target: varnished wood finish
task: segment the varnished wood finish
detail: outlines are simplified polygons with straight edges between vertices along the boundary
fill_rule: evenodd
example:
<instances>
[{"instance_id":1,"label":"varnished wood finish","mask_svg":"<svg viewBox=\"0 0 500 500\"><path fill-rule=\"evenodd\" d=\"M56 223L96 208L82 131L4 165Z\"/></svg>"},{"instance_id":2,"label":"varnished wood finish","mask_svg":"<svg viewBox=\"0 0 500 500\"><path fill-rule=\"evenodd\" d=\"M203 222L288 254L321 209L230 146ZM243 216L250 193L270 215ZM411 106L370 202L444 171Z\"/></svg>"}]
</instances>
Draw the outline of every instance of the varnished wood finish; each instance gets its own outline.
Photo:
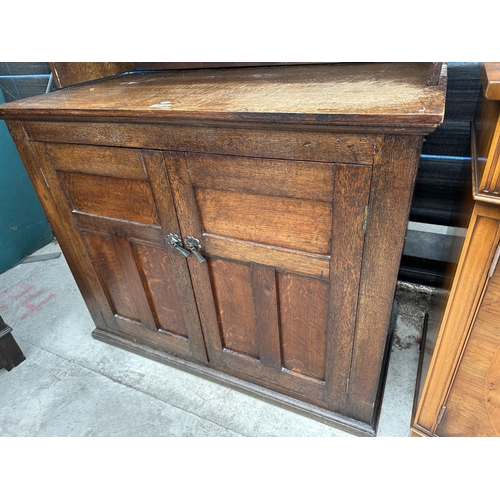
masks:
<instances>
[{"instance_id":1,"label":"varnished wood finish","mask_svg":"<svg viewBox=\"0 0 500 500\"><path fill-rule=\"evenodd\" d=\"M500 400L498 390L500 382L500 347L498 347L491 359L491 362L487 369L485 381L485 387L486 407L489 419L497 435L500 435ZM494 287L490 290L492 297L488 296L487 298L490 302L487 303L482 311L485 317L480 317L491 327L497 323L496 309L492 309L491 305L494 300L497 306L499 297L498 283L496 279Z\"/></svg>"},{"instance_id":2,"label":"varnished wood finish","mask_svg":"<svg viewBox=\"0 0 500 500\"><path fill-rule=\"evenodd\" d=\"M500 62L486 62L481 65L481 74L483 86L483 93L485 98L491 100L500 100Z\"/></svg>"},{"instance_id":3,"label":"varnished wood finish","mask_svg":"<svg viewBox=\"0 0 500 500\"><path fill-rule=\"evenodd\" d=\"M82 83L115 75L121 73L131 71L135 69L135 64L128 62L81 62L77 63L71 62L50 62L50 66L56 86L60 88Z\"/></svg>"},{"instance_id":4,"label":"varnished wood finish","mask_svg":"<svg viewBox=\"0 0 500 500\"><path fill-rule=\"evenodd\" d=\"M473 196L475 200L500 204L500 100L489 100L484 97L478 101L478 108L474 122L472 125L471 144L472 159L473 165Z\"/></svg>"},{"instance_id":5,"label":"varnished wood finish","mask_svg":"<svg viewBox=\"0 0 500 500\"><path fill-rule=\"evenodd\" d=\"M473 125L472 142L472 159L475 203L464 244L439 332L435 348L412 426L413 433L424 436L499 436L498 396L497 390L500 359L498 354L500 346L500 316L498 307L500 300L500 268L496 265L500 242L499 169L498 156L500 140L499 127L499 103L500 95L495 93L498 88L498 63L485 63L483 87L484 99L479 105Z\"/></svg>"},{"instance_id":6,"label":"varnished wood finish","mask_svg":"<svg viewBox=\"0 0 500 500\"><path fill-rule=\"evenodd\" d=\"M403 246L412 193L407 187L414 185L422 141L422 137L412 136L403 138L395 136L386 136L379 141L375 166L377 173L372 179L369 212L366 224L367 231L363 256L363 264L361 276L355 340L353 347L353 361L349 377L348 413L360 420L368 423L376 412L375 402L370 395L377 391L380 373L377 367L377 360L382 359L386 346L386 337L373 337L373 330L388 331L390 316L385 308L387 304L392 302L397 279L397 272ZM401 165L407 166L401 170Z\"/></svg>"},{"instance_id":7,"label":"varnished wood finish","mask_svg":"<svg viewBox=\"0 0 500 500\"><path fill-rule=\"evenodd\" d=\"M317 223L308 217L315 204L304 210L300 191L289 189L285 197L269 194L269 183L261 183L261 194L247 195L243 184L237 192L231 170L225 172L216 167L220 187L224 187L224 174L228 173L230 190L216 190L219 197L207 220L206 202L199 194L199 158L195 155L168 155L168 162L182 234L195 234L201 240L208 263L209 274L192 258L188 259L194 278L198 280L206 303L212 288L215 301L204 307L202 323L212 327L205 329L209 358L249 381L265 380L273 389L292 391L307 399L316 394L319 401L336 399L329 394L339 389L335 385L341 379L341 402L346 391L354 333L354 326L364 238L363 225L369 202L371 168L357 165L318 165L321 171L331 176L330 193L316 195L331 202L318 202L321 209L321 230L317 231ZM279 350L282 364L263 362L259 350L259 336L254 318L261 305L262 285L256 282L256 276L265 274L270 281L274 281L274 296L268 294L267 314L273 314L278 323L273 333L272 356L276 359ZM334 337L340 326L330 319L330 314L339 323L349 324L344 341L350 346L339 357L339 366L333 356L326 358L328 341L336 352ZM331 273L304 277L303 263L308 258L326 262L334 260L339 263L328 282ZM309 178L307 167L300 178L306 196L315 197L312 187L318 173ZM266 177L269 164L253 161L254 178ZM268 257L264 265L270 266L275 262L279 267L261 267L255 251L256 242ZM214 253L217 249L227 247L228 240L237 242L231 255ZM297 251L298 270L283 253ZM206 161L203 181L211 175L212 162ZM292 174L301 166L288 162ZM225 158L212 164L227 164L231 159ZM207 241L220 241L220 246L210 245ZM332 283L332 295L330 299L328 283ZM275 169L273 176L277 177L282 169ZM307 215L307 220L301 223L301 214ZM249 196L255 196L256 200L248 203ZM250 188L259 191L256 183ZM279 208L286 201L286 209Z\"/></svg>"},{"instance_id":8,"label":"varnished wood finish","mask_svg":"<svg viewBox=\"0 0 500 500\"><path fill-rule=\"evenodd\" d=\"M444 317L422 395L413 425L414 429L424 435L433 436L496 436L498 423L495 408L496 373L499 362L496 354L500 344L498 310L500 274L498 268L490 278L489 273L495 249L500 241L500 207L477 203ZM444 407L443 413L440 421L440 411Z\"/></svg>"},{"instance_id":9,"label":"varnished wood finish","mask_svg":"<svg viewBox=\"0 0 500 500\"><path fill-rule=\"evenodd\" d=\"M433 130L442 120L442 97L446 80L442 77L439 85L428 87L429 63L374 64L295 66L286 66L275 68L246 68L171 72L157 75L135 74L26 99L22 106L8 103L2 106L11 117L28 119L73 117L94 119L103 117L151 121L176 119L189 120L219 120L252 123L311 124L378 126L417 128L424 132Z\"/></svg>"},{"instance_id":10,"label":"varnished wood finish","mask_svg":"<svg viewBox=\"0 0 500 500\"><path fill-rule=\"evenodd\" d=\"M500 422L498 410L498 391L500 360L497 352L500 347L500 335L498 319L498 308L500 297L500 270L498 269L489 281L481 301L478 312L471 330L455 377L446 401L446 410L435 432L441 436L500 436Z\"/></svg>"},{"instance_id":11,"label":"varnished wood finish","mask_svg":"<svg viewBox=\"0 0 500 500\"><path fill-rule=\"evenodd\" d=\"M285 65L301 65L306 64L310 65L312 63L301 63L267 62L135 62L134 66L136 70L153 70L158 71L163 70L196 69L230 68L245 67L265 67L272 66L270 67Z\"/></svg>"},{"instance_id":12,"label":"varnished wood finish","mask_svg":"<svg viewBox=\"0 0 500 500\"><path fill-rule=\"evenodd\" d=\"M55 85L59 88L66 87L104 78L112 77L118 74L137 71L167 71L185 69L204 69L223 68L279 66L286 65L303 65L312 63L289 62L287 63L279 62L168 62L56 62L51 62L49 65L54 78Z\"/></svg>"},{"instance_id":13,"label":"varnished wood finish","mask_svg":"<svg viewBox=\"0 0 500 500\"><path fill-rule=\"evenodd\" d=\"M443 63L441 62L434 62L432 64L429 72L428 85L438 85L441 77L442 67L443 69Z\"/></svg>"},{"instance_id":14,"label":"varnished wood finish","mask_svg":"<svg viewBox=\"0 0 500 500\"><path fill-rule=\"evenodd\" d=\"M372 436L376 431L387 358L388 332L399 263L423 135L436 127L443 117L446 67L436 86L428 87L429 63L291 66L190 71L125 76L74 88L0 108L9 125L18 147L97 326L95 337L210 376L343 427ZM166 243L169 234L179 235L186 249L187 236L200 240L203 263L192 252L186 257Z\"/></svg>"},{"instance_id":15,"label":"varnished wood finish","mask_svg":"<svg viewBox=\"0 0 500 500\"><path fill-rule=\"evenodd\" d=\"M357 135L348 132L331 134L330 129L321 127L292 130L275 125L263 125L259 129L208 123L206 128L194 125L174 124L166 123L161 125L124 123L93 123L91 127L86 123L66 123L28 122L24 125L31 140L50 142L55 135L61 143L88 144L119 147L141 148L180 151L193 151L213 154L264 158L330 162L341 162L368 165L373 164L376 134ZM0 117L3 112L0 106Z\"/></svg>"},{"instance_id":16,"label":"varnished wood finish","mask_svg":"<svg viewBox=\"0 0 500 500\"><path fill-rule=\"evenodd\" d=\"M446 405L446 398L454 379L457 368L468 340L468 336L481 302L495 248L500 239L499 207L482 203L476 203L471 219L445 312L441 325L438 338L414 421L413 428L428 435L435 435L438 417L442 407Z\"/></svg>"}]
</instances>

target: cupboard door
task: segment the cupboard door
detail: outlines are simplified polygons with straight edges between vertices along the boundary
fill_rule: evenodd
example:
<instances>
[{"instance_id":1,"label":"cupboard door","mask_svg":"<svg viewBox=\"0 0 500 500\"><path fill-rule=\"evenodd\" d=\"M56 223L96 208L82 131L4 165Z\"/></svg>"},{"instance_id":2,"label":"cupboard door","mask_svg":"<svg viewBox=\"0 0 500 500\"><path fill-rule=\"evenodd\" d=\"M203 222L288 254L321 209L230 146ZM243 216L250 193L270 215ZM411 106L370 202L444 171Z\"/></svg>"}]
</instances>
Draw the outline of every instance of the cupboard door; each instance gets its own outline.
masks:
<instances>
[{"instance_id":1,"label":"cupboard door","mask_svg":"<svg viewBox=\"0 0 500 500\"><path fill-rule=\"evenodd\" d=\"M44 174L61 203L69 204L77 237L82 239L103 292L100 308L108 313L104 315L107 328L139 343L186 357L206 361L206 352L185 257L167 244L167 235L180 233L163 158L159 152L120 148L56 144L48 143L45 147L51 165L45 165Z\"/></svg>"},{"instance_id":2,"label":"cupboard door","mask_svg":"<svg viewBox=\"0 0 500 500\"><path fill-rule=\"evenodd\" d=\"M354 334L364 237L364 222L370 191L371 167L365 166L192 154L164 153L183 238L190 236L199 240L205 262L200 262L194 254L187 259L206 340L210 363L229 373L340 413L345 411Z\"/></svg>"}]
</instances>

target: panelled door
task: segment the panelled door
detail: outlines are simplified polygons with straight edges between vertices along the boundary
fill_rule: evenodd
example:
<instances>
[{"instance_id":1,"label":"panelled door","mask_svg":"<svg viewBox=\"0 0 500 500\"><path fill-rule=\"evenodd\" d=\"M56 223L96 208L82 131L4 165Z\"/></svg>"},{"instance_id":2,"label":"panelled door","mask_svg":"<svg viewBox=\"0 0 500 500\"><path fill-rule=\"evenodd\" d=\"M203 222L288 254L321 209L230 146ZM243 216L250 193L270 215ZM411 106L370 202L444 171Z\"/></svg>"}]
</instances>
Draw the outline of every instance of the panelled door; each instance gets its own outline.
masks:
<instances>
[{"instance_id":1,"label":"panelled door","mask_svg":"<svg viewBox=\"0 0 500 500\"><path fill-rule=\"evenodd\" d=\"M345 410L349 379L363 249L365 219L368 208L372 168L368 166L164 152L165 162L169 175L182 237L186 247L189 239L195 250L187 258L208 352L210 363L240 377L341 413Z\"/></svg>"},{"instance_id":2,"label":"panelled door","mask_svg":"<svg viewBox=\"0 0 500 500\"><path fill-rule=\"evenodd\" d=\"M108 328L140 343L206 362L207 356L185 257L168 243L169 235L179 234L179 229L163 157L159 152L125 148L46 143L38 143L37 147L45 150L44 177L50 186L52 194L60 204L69 204L75 229L91 260L103 292L99 307Z\"/></svg>"}]
</instances>

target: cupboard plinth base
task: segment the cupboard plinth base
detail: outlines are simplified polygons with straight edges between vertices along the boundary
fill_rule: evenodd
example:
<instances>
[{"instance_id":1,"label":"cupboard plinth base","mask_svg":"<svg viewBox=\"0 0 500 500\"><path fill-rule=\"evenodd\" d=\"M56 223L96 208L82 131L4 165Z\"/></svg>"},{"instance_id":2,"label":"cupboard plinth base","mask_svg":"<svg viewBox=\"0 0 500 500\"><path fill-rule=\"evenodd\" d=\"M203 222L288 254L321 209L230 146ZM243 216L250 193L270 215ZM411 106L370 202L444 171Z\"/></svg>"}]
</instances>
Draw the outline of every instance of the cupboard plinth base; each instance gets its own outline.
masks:
<instances>
[{"instance_id":1,"label":"cupboard plinth base","mask_svg":"<svg viewBox=\"0 0 500 500\"><path fill-rule=\"evenodd\" d=\"M294 398L214 369L207 365L174 356L164 351L136 343L113 333L96 328L92 333L93 338L111 345L185 371L261 399L265 401L300 414L354 435L361 437L376 437L376 428L369 425L299 400Z\"/></svg>"}]
</instances>

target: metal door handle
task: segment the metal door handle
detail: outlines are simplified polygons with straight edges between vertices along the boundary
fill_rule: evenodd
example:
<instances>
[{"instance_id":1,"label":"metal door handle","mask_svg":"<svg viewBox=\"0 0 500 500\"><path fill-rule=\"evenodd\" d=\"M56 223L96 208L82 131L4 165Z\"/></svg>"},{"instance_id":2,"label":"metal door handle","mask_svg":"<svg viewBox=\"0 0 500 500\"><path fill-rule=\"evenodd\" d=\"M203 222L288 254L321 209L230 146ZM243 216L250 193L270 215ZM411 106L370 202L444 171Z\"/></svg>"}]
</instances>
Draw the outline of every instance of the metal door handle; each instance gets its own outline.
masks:
<instances>
[{"instance_id":1,"label":"metal door handle","mask_svg":"<svg viewBox=\"0 0 500 500\"><path fill-rule=\"evenodd\" d=\"M201 248L200 241L192 236L187 236L185 239L185 243L187 248L195 255L200 263L202 263L206 262L206 260L200 252Z\"/></svg>"},{"instance_id":2,"label":"metal door handle","mask_svg":"<svg viewBox=\"0 0 500 500\"><path fill-rule=\"evenodd\" d=\"M179 251L183 256L187 258L190 254L190 251L183 248L181 238L176 234L169 234L167 237L167 241L170 246L175 249Z\"/></svg>"}]
</instances>

